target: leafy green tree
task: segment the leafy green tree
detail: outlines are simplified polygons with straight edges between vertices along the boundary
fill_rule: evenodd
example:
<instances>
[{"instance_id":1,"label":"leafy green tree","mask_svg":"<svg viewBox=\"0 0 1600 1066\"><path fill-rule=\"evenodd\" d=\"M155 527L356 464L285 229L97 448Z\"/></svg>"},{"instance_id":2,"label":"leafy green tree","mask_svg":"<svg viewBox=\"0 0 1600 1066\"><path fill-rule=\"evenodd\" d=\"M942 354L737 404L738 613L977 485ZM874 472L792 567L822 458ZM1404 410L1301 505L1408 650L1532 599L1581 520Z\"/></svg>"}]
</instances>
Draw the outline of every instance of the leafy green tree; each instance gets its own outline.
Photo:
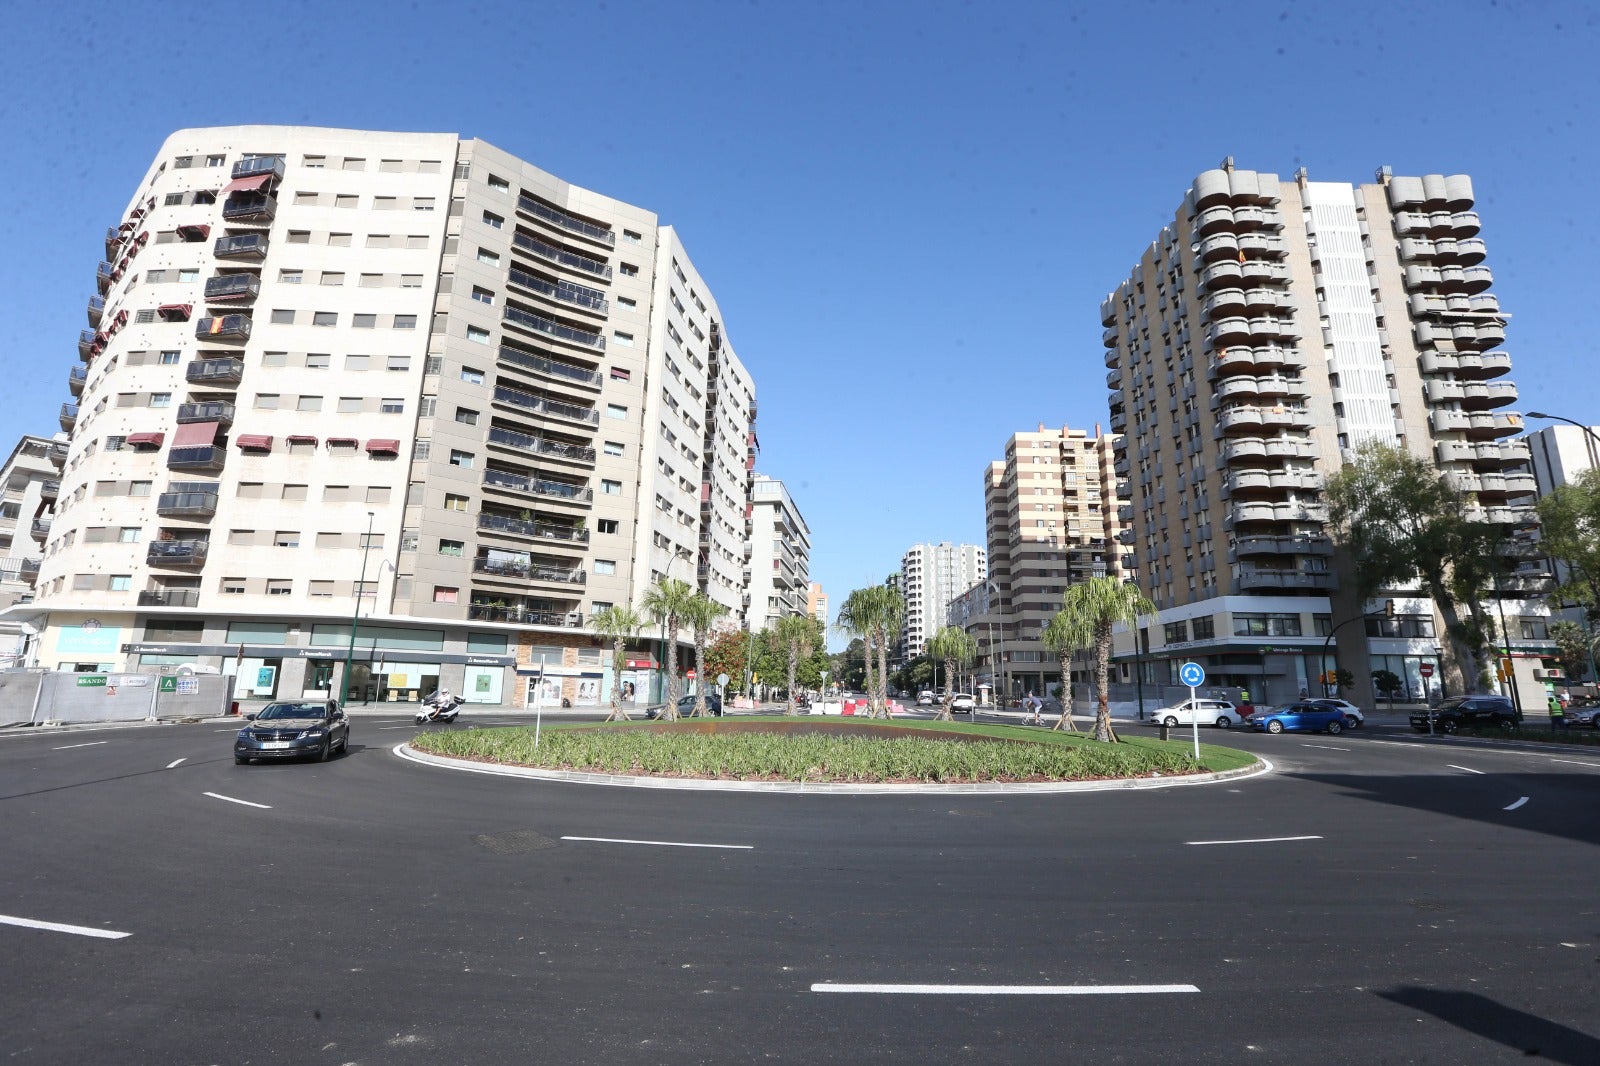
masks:
<instances>
[{"instance_id":1,"label":"leafy green tree","mask_svg":"<svg viewBox=\"0 0 1600 1066\"><path fill-rule=\"evenodd\" d=\"M629 718L623 709L621 699L621 674L624 667L627 641L637 635L643 624L643 619L630 607L613 605L594 613L590 620L591 626L600 637L610 640L613 646L612 665L611 709L605 721L625 721Z\"/></svg>"},{"instance_id":2,"label":"leafy green tree","mask_svg":"<svg viewBox=\"0 0 1600 1066\"><path fill-rule=\"evenodd\" d=\"M830 656L828 669L831 677L842 689L865 691L865 676L867 651L863 639L857 638L851 640L845 649Z\"/></svg>"},{"instance_id":3,"label":"leafy green tree","mask_svg":"<svg viewBox=\"0 0 1600 1066\"><path fill-rule=\"evenodd\" d=\"M876 651L876 669L869 669L867 676L871 706L869 717L888 716L886 703L888 647L899 632L904 620L905 604L899 590L885 585L878 585L853 591L846 599L838 614L838 624L846 631L863 637L869 653Z\"/></svg>"},{"instance_id":4,"label":"leafy green tree","mask_svg":"<svg viewBox=\"0 0 1600 1066\"><path fill-rule=\"evenodd\" d=\"M696 663L696 699L691 713L695 716L704 717L706 710L706 693L709 686L709 680L706 673L706 648L712 625L726 612L727 608L697 589L686 605L682 616L685 624L691 628L694 636Z\"/></svg>"},{"instance_id":5,"label":"leafy green tree","mask_svg":"<svg viewBox=\"0 0 1600 1066\"><path fill-rule=\"evenodd\" d=\"M1368 441L1357 448L1353 458L1329 479L1326 490L1333 524L1354 560L1358 590L1365 598L1383 587L1420 582L1445 621L1444 681L1458 691L1480 691L1485 687L1493 623L1481 604L1493 580L1494 557L1503 533L1501 527L1469 519L1468 496L1454 488L1428 461L1380 441Z\"/></svg>"},{"instance_id":6,"label":"leafy green tree","mask_svg":"<svg viewBox=\"0 0 1600 1066\"><path fill-rule=\"evenodd\" d=\"M1112 742L1117 739L1111 727L1109 703L1109 667L1114 626L1119 623L1135 626L1140 615L1155 613L1156 608L1140 591L1136 585L1109 577L1095 577L1069 587L1063 597L1062 609L1056 617L1060 619L1060 640L1094 651L1097 706L1094 736L1099 742Z\"/></svg>"},{"instance_id":7,"label":"leafy green tree","mask_svg":"<svg viewBox=\"0 0 1600 1066\"><path fill-rule=\"evenodd\" d=\"M748 657L749 634L741 631L724 629L713 634L705 650L705 669L712 678L724 673L731 679L737 679L742 685L745 674Z\"/></svg>"},{"instance_id":8,"label":"leafy green tree","mask_svg":"<svg viewBox=\"0 0 1600 1066\"><path fill-rule=\"evenodd\" d=\"M1600 609L1600 469L1589 469L1568 484L1557 487L1537 502L1541 546L1553 558L1565 564L1567 571L1565 582L1556 590L1557 602L1577 602L1588 608L1591 623Z\"/></svg>"},{"instance_id":9,"label":"leafy green tree","mask_svg":"<svg viewBox=\"0 0 1600 1066\"><path fill-rule=\"evenodd\" d=\"M853 590L840 607L836 615L836 628L853 636L862 644L863 688L870 696L874 690L873 665L873 646L876 636L875 601L876 587Z\"/></svg>"},{"instance_id":10,"label":"leafy green tree","mask_svg":"<svg viewBox=\"0 0 1600 1066\"><path fill-rule=\"evenodd\" d=\"M1574 621L1563 620L1551 623L1548 628L1549 635L1557 648L1564 676L1570 681L1582 680L1590 673L1592 644L1582 625Z\"/></svg>"},{"instance_id":11,"label":"leafy green tree","mask_svg":"<svg viewBox=\"0 0 1600 1066\"><path fill-rule=\"evenodd\" d=\"M666 644L667 700L661 718L669 721L678 719L677 704L681 691L681 680L678 673L677 640L691 603L698 591L681 580L664 576L647 589L641 605L645 613L658 624L665 627L667 634Z\"/></svg>"},{"instance_id":12,"label":"leafy green tree","mask_svg":"<svg viewBox=\"0 0 1600 1066\"><path fill-rule=\"evenodd\" d=\"M792 716L799 714L796 701L796 677L801 661L810 658L815 648L815 621L806 615L788 615L778 619L775 625L775 634L780 644L786 651L786 700L785 715Z\"/></svg>"},{"instance_id":13,"label":"leafy green tree","mask_svg":"<svg viewBox=\"0 0 1600 1066\"><path fill-rule=\"evenodd\" d=\"M928 654L944 661L947 677L953 680L947 687L941 707L934 719L953 721L952 706L955 688L954 679L959 676L959 669L975 659L977 651L976 640L959 626L947 625L938 630L927 643Z\"/></svg>"},{"instance_id":14,"label":"leafy green tree","mask_svg":"<svg viewBox=\"0 0 1600 1066\"><path fill-rule=\"evenodd\" d=\"M1395 694L1399 692L1402 686L1402 682L1399 676L1392 671L1385 669L1381 669L1373 672L1372 678L1375 689L1382 694L1387 695L1392 705Z\"/></svg>"}]
</instances>

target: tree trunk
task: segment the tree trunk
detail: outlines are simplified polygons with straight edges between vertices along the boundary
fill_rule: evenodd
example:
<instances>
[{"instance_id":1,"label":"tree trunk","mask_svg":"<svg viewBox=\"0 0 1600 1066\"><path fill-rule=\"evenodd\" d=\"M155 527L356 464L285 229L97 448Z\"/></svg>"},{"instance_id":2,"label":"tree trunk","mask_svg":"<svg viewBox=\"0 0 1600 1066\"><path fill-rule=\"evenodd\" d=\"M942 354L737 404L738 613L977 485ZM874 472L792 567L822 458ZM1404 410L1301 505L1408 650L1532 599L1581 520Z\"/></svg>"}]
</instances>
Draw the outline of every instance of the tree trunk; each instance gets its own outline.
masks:
<instances>
[{"instance_id":1,"label":"tree trunk","mask_svg":"<svg viewBox=\"0 0 1600 1066\"><path fill-rule=\"evenodd\" d=\"M694 715L704 717L706 709L706 692L707 682L704 659L705 647L705 631L696 629L696 647L697 697L694 707Z\"/></svg>"},{"instance_id":2,"label":"tree trunk","mask_svg":"<svg viewBox=\"0 0 1600 1066\"><path fill-rule=\"evenodd\" d=\"M873 657L873 639L870 631L863 633L863 663L864 669L863 688L869 699L869 715L870 717L872 695L874 691L872 655Z\"/></svg>"},{"instance_id":3,"label":"tree trunk","mask_svg":"<svg viewBox=\"0 0 1600 1066\"><path fill-rule=\"evenodd\" d=\"M936 716L935 720L954 721L952 705L953 705L954 687L947 684L940 712ZM951 676L955 666L955 661L947 657L944 661L947 679Z\"/></svg>"},{"instance_id":4,"label":"tree trunk","mask_svg":"<svg viewBox=\"0 0 1600 1066\"><path fill-rule=\"evenodd\" d=\"M606 721L625 721L629 720L622 707L620 678L625 651L624 642L619 639L614 642L614 649L612 669L613 677L613 687L611 695L611 710Z\"/></svg>"},{"instance_id":5,"label":"tree trunk","mask_svg":"<svg viewBox=\"0 0 1600 1066\"><path fill-rule=\"evenodd\" d=\"M1062 696L1061 697L1062 713L1054 728L1059 730L1077 732L1076 726L1072 719L1073 698L1071 689L1070 670L1071 655L1063 654L1060 659Z\"/></svg>"},{"instance_id":6,"label":"tree trunk","mask_svg":"<svg viewBox=\"0 0 1600 1066\"><path fill-rule=\"evenodd\" d=\"M1454 688L1454 695L1475 693L1480 686L1477 676L1469 680L1464 666L1467 661L1476 659L1473 650L1459 639L1460 615L1456 602L1446 589L1442 574L1427 574L1425 584L1445 623L1445 633L1440 647L1447 653L1443 656L1441 684Z\"/></svg>"},{"instance_id":7,"label":"tree trunk","mask_svg":"<svg viewBox=\"0 0 1600 1066\"><path fill-rule=\"evenodd\" d=\"M886 702L887 698L887 630L882 630L879 635L877 651L878 655L877 700L878 711L885 719L890 717Z\"/></svg>"},{"instance_id":8,"label":"tree trunk","mask_svg":"<svg viewBox=\"0 0 1600 1066\"><path fill-rule=\"evenodd\" d=\"M798 648L791 642L787 659L787 700L785 712L785 716L797 716L798 712L796 704L794 690L798 664Z\"/></svg>"},{"instance_id":9,"label":"tree trunk","mask_svg":"<svg viewBox=\"0 0 1600 1066\"><path fill-rule=\"evenodd\" d=\"M1097 706L1094 738L1100 742L1114 742L1116 738L1111 727L1111 718L1109 708L1109 663L1111 648L1111 637L1110 626L1097 627L1096 640L1096 672Z\"/></svg>"},{"instance_id":10,"label":"tree trunk","mask_svg":"<svg viewBox=\"0 0 1600 1066\"><path fill-rule=\"evenodd\" d=\"M663 720L672 721L678 719L677 704L681 690L677 669L677 617L668 617L668 624L666 664L668 672L667 677L667 702L662 716Z\"/></svg>"}]
</instances>

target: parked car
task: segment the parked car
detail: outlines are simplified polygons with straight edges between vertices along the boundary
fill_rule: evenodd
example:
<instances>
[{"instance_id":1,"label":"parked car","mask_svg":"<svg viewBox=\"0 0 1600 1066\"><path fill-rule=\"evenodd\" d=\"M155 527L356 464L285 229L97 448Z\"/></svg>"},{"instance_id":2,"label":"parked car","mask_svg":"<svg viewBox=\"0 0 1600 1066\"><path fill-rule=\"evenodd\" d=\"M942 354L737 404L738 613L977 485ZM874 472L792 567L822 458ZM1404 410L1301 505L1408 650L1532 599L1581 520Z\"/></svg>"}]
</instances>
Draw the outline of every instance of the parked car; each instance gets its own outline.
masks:
<instances>
[{"instance_id":1,"label":"parked car","mask_svg":"<svg viewBox=\"0 0 1600 1066\"><path fill-rule=\"evenodd\" d=\"M1566 727L1585 726L1600 730L1600 704L1587 701L1574 700L1565 710Z\"/></svg>"},{"instance_id":2,"label":"parked car","mask_svg":"<svg viewBox=\"0 0 1600 1066\"><path fill-rule=\"evenodd\" d=\"M1197 716L1200 724L1228 728L1237 723L1243 722L1245 718L1231 701L1217 699L1201 698L1190 701L1186 699L1172 706L1158 708L1150 714L1154 724L1172 726L1192 724Z\"/></svg>"},{"instance_id":3,"label":"parked car","mask_svg":"<svg viewBox=\"0 0 1600 1066\"><path fill-rule=\"evenodd\" d=\"M1345 700L1333 698L1313 698L1307 702L1317 705L1341 710L1345 716L1345 728L1355 729L1360 728L1364 725L1364 714L1361 709Z\"/></svg>"},{"instance_id":4,"label":"parked car","mask_svg":"<svg viewBox=\"0 0 1600 1066\"><path fill-rule=\"evenodd\" d=\"M349 721L340 705L334 700L274 701L258 712L246 716L252 722L239 731L233 744L236 764L246 764L258 759L294 758L313 757L325 762L333 753L347 753L350 733Z\"/></svg>"},{"instance_id":5,"label":"parked car","mask_svg":"<svg viewBox=\"0 0 1600 1066\"><path fill-rule=\"evenodd\" d=\"M691 694L681 697L677 704L677 712L680 717L690 714L695 708L696 696ZM722 715L722 705L720 697L713 693L709 693L705 696L707 713L717 717ZM645 715L647 719L655 719L660 717L665 709L665 704L647 708Z\"/></svg>"},{"instance_id":6,"label":"parked car","mask_svg":"<svg viewBox=\"0 0 1600 1066\"><path fill-rule=\"evenodd\" d=\"M975 699L973 695L968 693L954 693L951 702L951 709L953 713L963 713L972 714L975 707Z\"/></svg>"},{"instance_id":7,"label":"parked car","mask_svg":"<svg viewBox=\"0 0 1600 1066\"><path fill-rule=\"evenodd\" d=\"M1523 719L1522 712L1514 707L1510 698L1496 695L1475 695L1450 698L1442 701L1436 709L1410 714L1409 721L1414 730L1425 733L1430 731L1430 721L1434 732L1454 733L1461 729L1486 728L1497 728L1508 731L1515 729Z\"/></svg>"},{"instance_id":8,"label":"parked car","mask_svg":"<svg viewBox=\"0 0 1600 1066\"><path fill-rule=\"evenodd\" d=\"M1322 705L1318 702L1297 702L1278 709L1255 715L1251 720L1256 730L1277 734L1290 731L1325 731L1331 734L1337 734L1345 728L1346 713L1339 707Z\"/></svg>"}]
</instances>

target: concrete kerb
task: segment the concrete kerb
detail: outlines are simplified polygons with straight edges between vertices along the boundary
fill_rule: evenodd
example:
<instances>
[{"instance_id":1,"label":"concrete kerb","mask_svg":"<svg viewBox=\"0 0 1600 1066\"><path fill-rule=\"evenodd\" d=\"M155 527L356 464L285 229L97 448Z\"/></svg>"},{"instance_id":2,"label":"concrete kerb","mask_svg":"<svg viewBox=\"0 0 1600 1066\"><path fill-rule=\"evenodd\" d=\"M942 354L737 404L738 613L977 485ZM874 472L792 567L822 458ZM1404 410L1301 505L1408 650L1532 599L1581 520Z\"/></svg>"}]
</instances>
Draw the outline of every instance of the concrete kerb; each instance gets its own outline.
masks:
<instances>
[{"instance_id":1,"label":"concrete kerb","mask_svg":"<svg viewBox=\"0 0 1600 1066\"><path fill-rule=\"evenodd\" d=\"M1124 779L1108 781L942 784L849 784L764 781L757 782L616 775L553 770L479 762L441 756L415 750L403 742L392 749L396 757L444 769L542 781L655 789L822 795L1009 795L1156 789L1211 784L1224 781L1236 781L1272 772L1275 768L1270 761L1257 755L1259 765L1208 774Z\"/></svg>"}]
</instances>

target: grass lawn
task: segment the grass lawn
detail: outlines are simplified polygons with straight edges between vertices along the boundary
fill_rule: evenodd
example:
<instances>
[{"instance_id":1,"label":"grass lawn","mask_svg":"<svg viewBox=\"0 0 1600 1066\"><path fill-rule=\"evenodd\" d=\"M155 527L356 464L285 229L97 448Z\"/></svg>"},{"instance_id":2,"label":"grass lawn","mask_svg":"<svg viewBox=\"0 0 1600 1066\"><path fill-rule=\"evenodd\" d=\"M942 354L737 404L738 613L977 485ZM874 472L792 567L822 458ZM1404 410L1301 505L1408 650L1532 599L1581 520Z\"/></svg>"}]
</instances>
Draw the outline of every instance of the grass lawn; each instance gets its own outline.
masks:
<instances>
[{"instance_id":1,"label":"grass lawn","mask_svg":"<svg viewBox=\"0 0 1600 1066\"><path fill-rule=\"evenodd\" d=\"M1100 744L1084 735L1017 726L920 721L856 723L877 731L906 731L906 736L851 735L850 726L830 718L826 734L757 731L761 724L807 727L815 718L741 717L734 723L739 732L705 732L715 723L562 723L544 727L539 749L533 747L533 729L522 727L444 731L420 735L411 745L421 751L482 761L588 772L737 780L774 780L853 783L900 782L1007 782L1093 780L1175 775L1240 768L1254 764L1255 756L1232 748L1203 745L1198 766L1189 743L1131 735L1118 744ZM951 733L949 740L916 733Z\"/></svg>"}]
</instances>

